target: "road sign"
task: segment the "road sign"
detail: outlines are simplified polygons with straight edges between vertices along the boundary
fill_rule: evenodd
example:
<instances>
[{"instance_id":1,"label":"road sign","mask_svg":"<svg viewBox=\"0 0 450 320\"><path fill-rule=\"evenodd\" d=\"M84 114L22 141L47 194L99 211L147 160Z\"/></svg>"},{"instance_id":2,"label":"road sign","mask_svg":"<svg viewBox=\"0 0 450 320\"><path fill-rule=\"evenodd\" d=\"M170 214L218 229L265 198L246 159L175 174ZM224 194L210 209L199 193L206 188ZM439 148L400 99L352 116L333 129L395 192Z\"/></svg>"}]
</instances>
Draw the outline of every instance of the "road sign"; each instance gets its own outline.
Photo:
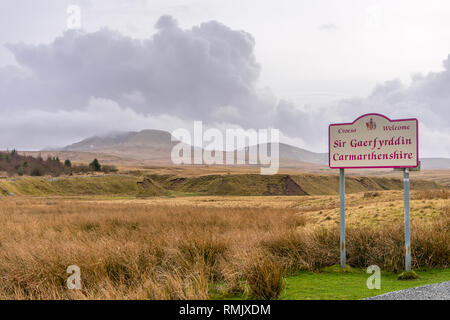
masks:
<instances>
[{"instance_id":1,"label":"road sign","mask_svg":"<svg viewBox=\"0 0 450 320\"><path fill-rule=\"evenodd\" d=\"M407 119L391 120L384 115L372 113L361 116L351 123L330 124L329 129L329 168L411 168L418 167L419 163L418 146L418 123L417 119Z\"/></svg>"},{"instance_id":2,"label":"road sign","mask_svg":"<svg viewBox=\"0 0 450 320\"><path fill-rule=\"evenodd\" d=\"M344 169L365 168L392 168L404 171L404 213L405 235L405 270L410 272L411 268L410 225L410 190L409 169L419 171L420 167L418 147L418 119L406 119L392 120L381 114L372 113L361 116L351 123L329 124L329 168L340 169L340 263L342 268L346 268L345 211L345 174Z\"/></svg>"}]
</instances>

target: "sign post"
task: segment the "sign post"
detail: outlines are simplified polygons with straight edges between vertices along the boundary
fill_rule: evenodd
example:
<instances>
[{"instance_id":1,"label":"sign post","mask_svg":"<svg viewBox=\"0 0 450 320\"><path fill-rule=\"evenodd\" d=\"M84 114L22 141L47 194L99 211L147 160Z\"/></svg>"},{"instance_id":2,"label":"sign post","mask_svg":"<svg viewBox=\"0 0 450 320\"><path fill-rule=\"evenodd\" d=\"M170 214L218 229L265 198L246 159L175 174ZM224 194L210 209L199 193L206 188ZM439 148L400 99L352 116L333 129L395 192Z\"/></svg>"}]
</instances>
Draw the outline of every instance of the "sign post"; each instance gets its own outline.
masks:
<instances>
[{"instance_id":1,"label":"sign post","mask_svg":"<svg viewBox=\"0 0 450 320\"><path fill-rule=\"evenodd\" d=\"M407 167L404 170L404 219L405 241L405 271L411 271L411 258L410 235L410 188L409 171Z\"/></svg>"},{"instance_id":2,"label":"sign post","mask_svg":"<svg viewBox=\"0 0 450 320\"><path fill-rule=\"evenodd\" d=\"M346 234L345 229L345 174L344 169L340 169L340 262L341 268L345 268L346 266L346 242L345 238Z\"/></svg>"},{"instance_id":3,"label":"sign post","mask_svg":"<svg viewBox=\"0 0 450 320\"><path fill-rule=\"evenodd\" d=\"M410 193L409 168L417 168L419 164L418 141L418 119L406 119L392 120L381 114L372 113L361 116L351 123L329 124L329 167L333 169L340 169L340 264L343 269L346 265L345 212L345 174L344 169L369 168L389 168L400 169L404 171L404 213L405 235L405 270L410 272L411 268L410 223Z\"/></svg>"}]
</instances>

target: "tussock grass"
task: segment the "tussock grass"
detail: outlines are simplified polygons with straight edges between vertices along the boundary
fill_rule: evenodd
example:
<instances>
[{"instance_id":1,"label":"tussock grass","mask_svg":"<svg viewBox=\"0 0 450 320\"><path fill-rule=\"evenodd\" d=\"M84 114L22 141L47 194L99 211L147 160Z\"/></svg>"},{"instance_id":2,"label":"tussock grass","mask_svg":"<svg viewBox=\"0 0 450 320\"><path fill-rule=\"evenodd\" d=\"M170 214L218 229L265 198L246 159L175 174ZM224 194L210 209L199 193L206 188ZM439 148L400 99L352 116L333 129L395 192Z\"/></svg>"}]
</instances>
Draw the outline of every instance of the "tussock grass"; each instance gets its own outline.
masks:
<instances>
[{"instance_id":1,"label":"tussock grass","mask_svg":"<svg viewBox=\"0 0 450 320\"><path fill-rule=\"evenodd\" d=\"M327 208L327 202L335 202L334 198L307 198L301 201L294 199L291 205L268 207L246 206L225 206L211 198L211 202L193 198L191 202L125 201L101 201L65 198L3 197L0 206L0 298L5 299L209 299L212 287L221 294L233 294L264 299L278 298L283 289L283 276L302 270L315 271L336 264L339 260L339 226L333 223L322 225L309 218L302 208L315 205ZM387 218L385 223L361 227L349 226L347 234L348 264L352 267L366 267L375 263L385 271L403 271L403 235L402 224L392 224ZM412 220L412 268L449 268L450 255L450 212L448 203L444 202L435 217L430 221ZM67 268L71 265L77 265L81 268L82 290L71 291L66 288ZM353 200L358 207L362 195L356 195ZM377 200L384 199L384 193Z\"/></svg>"},{"instance_id":2,"label":"tussock grass","mask_svg":"<svg viewBox=\"0 0 450 320\"><path fill-rule=\"evenodd\" d=\"M245 269L246 279L252 295L256 298L268 300L278 298L281 294L284 288L284 281L285 271L282 264L270 256L260 256L249 262L246 271Z\"/></svg>"},{"instance_id":3,"label":"tussock grass","mask_svg":"<svg viewBox=\"0 0 450 320\"><path fill-rule=\"evenodd\" d=\"M420 278L416 272L414 271L410 271L406 272L406 271L400 274L397 279L400 280L411 280L418 279Z\"/></svg>"},{"instance_id":4,"label":"tussock grass","mask_svg":"<svg viewBox=\"0 0 450 320\"><path fill-rule=\"evenodd\" d=\"M414 193L412 198L416 200L440 199L450 199L450 190L446 189L432 189L428 190L423 190L417 191Z\"/></svg>"}]
</instances>

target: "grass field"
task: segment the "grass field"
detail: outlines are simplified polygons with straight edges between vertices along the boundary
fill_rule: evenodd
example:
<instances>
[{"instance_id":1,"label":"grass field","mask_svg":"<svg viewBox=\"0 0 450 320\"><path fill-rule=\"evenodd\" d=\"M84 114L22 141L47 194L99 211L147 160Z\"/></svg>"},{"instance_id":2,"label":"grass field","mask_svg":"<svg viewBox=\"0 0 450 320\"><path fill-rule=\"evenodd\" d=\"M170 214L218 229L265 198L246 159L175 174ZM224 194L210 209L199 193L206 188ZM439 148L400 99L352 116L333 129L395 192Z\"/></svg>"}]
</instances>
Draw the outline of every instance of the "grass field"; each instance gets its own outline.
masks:
<instances>
[{"instance_id":1,"label":"grass field","mask_svg":"<svg viewBox=\"0 0 450 320\"><path fill-rule=\"evenodd\" d=\"M93 186L89 195L55 196L2 196L0 203L0 299L208 299L217 297L284 298L308 298L349 297L352 286L368 276L364 274L347 275L349 288L344 290L338 281L331 281L334 275L329 275L329 288L324 290L320 270L339 262L338 195L298 196L206 196L137 198L116 193L96 195L97 189ZM348 263L359 270L376 263L387 275L386 286L396 273L403 269L402 195L400 191L373 191L349 194L347 198L348 208ZM412 244L413 268L448 268L450 259L450 215L449 192L445 190L421 190L412 192ZM77 265L81 268L82 290L68 291L65 282L68 276L66 270L69 265ZM421 281L431 282L437 279L424 276ZM355 298L366 293L355 290ZM441 279L446 279L449 273L443 273ZM62 194L68 190L61 186Z\"/></svg>"},{"instance_id":2,"label":"grass field","mask_svg":"<svg viewBox=\"0 0 450 320\"><path fill-rule=\"evenodd\" d=\"M381 277L381 289L368 289L366 283L367 279L370 275L363 270L358 269L351 273L344 274L325 272L316 273L310 272L301 272L294 276L287 277L286 282L286 287L280 299L322 300L326 299L339 300L350 300L361 299L385 293L423 285L446 281L450 281L450 269L423 270L418 272L420 279L405 281L401 281L397 280L398 275L390 272L382 272Z\"/></svg>"}]
</instances>

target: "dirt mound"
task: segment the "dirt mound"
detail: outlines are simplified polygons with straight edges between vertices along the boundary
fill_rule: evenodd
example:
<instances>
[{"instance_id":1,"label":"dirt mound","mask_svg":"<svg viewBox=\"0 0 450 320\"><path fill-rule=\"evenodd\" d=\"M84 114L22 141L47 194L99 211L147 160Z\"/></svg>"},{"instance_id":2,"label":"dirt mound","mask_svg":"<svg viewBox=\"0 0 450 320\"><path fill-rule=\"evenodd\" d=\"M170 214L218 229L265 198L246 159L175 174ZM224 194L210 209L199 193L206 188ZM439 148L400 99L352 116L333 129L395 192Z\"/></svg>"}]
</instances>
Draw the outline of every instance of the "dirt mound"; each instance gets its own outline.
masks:
<instances>
[{"instance_id":1,"label":"dirt mound","mask_svg":"<svg viewBox=\"0 0 450 320\"><path fill-rule=\"evenodd\" d=\"M286 195L309 195L289 176L287 176L284 182L285 182L285 185Z\"/></svg>"},{"instance_id":2,"label":"dirt mound","mask_svg":"<svg viewBox=\"0 0 450 320\"><path fill-rule=\"evenodd\" d=\"M285 195L330 195L339 193L339 177L335 175L275 175L267 176L255 174L213 175L190 177L182 177L171 175L157 175L155 174L148 177L151 181L159 187L169 191L194 195L234 195L238 196ZM347 193L363 192L382 190L398 190L403 188L402 180L398 179L379 177L353 177L349 176L346 180L346 189ZM433 182L427 181L414 180L411 185L412 189L432 189L439 188L439 185Z\"/></svg>"},{"instance_id":3,"label":"dirt mound","mask_svg":"<svg viewBox=\"0 0 450 320\"><path fill-rule=\"evenodd\" d=\"M277 184L267 184L267 190L264 195L309 195L289 176L285 176L281 181L281 183Z\"/></svg>"},{"instance_id":4,"label":"dirt mound","mask_svg":"<svg viewBox=\"0 0 450 320\"><path fill-rule=\"evenodd\" d=\"M137 182L139 191L138 196L160 196L165 195L167 194L167 190L151 179L151 178L147 177L141 181Z\"/></svg>"}]
</instances>

